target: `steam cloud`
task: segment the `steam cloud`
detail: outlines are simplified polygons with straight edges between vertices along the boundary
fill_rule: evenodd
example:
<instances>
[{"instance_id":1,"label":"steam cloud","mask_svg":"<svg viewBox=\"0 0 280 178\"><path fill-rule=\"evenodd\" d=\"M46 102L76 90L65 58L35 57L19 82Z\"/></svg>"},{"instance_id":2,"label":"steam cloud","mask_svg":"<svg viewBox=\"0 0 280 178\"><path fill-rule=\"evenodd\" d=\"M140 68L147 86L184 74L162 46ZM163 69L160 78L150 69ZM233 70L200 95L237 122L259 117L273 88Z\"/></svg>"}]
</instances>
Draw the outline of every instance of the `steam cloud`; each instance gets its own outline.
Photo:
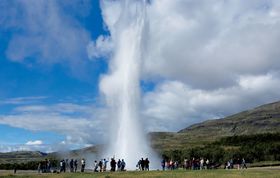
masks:
<instances>
[{"instance_id":1,"label":"steam cloud","mask_svg":"<svg viewBox=\"0 0 280 178\"><path fill-rule=\"evenodd\" d=\"M142 65L144 37L147 23L146 14L146 8L147 4L145 0L141 1L134 1L127 0L114 4L119 10L117 15L108 13L111 11L104 11L105 21L111 33L111 38L115 46L110 64L110 72L101 79L100 88L105 95L107 103L111 110L111 134L110 143L108 147L107 154L114 156L118 159L124 159L127 163L127 169L133 169L138 160L142 157L147 158L145 157L153 158L152 154L145 137L145 133L143 132L139 116L140 92L140 74ZM103 4L103 9L108 9L106 1ZM109 19L105 19L107 15Z\"/></svg>"}]
</instances>

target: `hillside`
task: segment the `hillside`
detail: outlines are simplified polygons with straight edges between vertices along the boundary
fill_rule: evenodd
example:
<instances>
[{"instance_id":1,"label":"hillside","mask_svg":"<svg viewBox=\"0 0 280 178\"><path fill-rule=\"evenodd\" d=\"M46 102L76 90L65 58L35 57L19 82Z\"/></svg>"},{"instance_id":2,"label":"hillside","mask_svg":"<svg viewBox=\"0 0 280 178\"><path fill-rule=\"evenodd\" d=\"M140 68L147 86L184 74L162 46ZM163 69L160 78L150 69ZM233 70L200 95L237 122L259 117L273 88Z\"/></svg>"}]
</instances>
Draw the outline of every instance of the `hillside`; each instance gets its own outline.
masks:
<instances>
[{"instance_id":1,"label":"hillside","mask_svg":"<svg viewBox=\"0 0 280 178\"><path fill-rule=\"evenodd\" d=\"M190 126L178 132L180 133L188 133L194 135L205 135L213 137L227 136L240 135L246 135L251 134L271 132L275 132L280 131L280 102L276 102L274 103L266 104L250 110L244 111L240 113L220 119L214 120L210 120Z\"/></svg>"},{"instance_id":2,"label":"hillside","mask_svg":"<svg viewBox=\"0 0 280 178\"><path fill-rule=\"evenodd\" d=\"M102 145L96 145L98 146L93 146L75 150L66 150L62 152L63 151L48 153L44 153L37 151L18 151L14 152L0 153L0 164L15 163L24 163L32 161L41 161L45 159L58 159L58 160L66 158L79 159L83 157L87 157L88 158L98 154L103 147Z\"/></svg>"},{"instance_id":3,"label":"hillside","mask_svg":"<svg viewBox=\"0 0 280 178\"><path fill-rule=\"evenodd\" d=\"M222 137L240 135L249 135L263 133L271 133L280 132L280 102L277 102L269 104L263 105L253 109L241 112L237 114L223 118L214 120L210 120L190 126L177 132L154 132L148 134L153 148L159 152L178 149L187 149L208 144L218 140ZM0 153L0 163L24 162L26 161L41 160L47 158L77 158L94 156L94 154L98 154L104 145L99 145L76 150L46 154L39 152L30 152L26 151L22 152Z\"/></svg>"},{"instance_id":4,"label":"hillside","mask_svg":"<svg viewBox=\"0 0 280 178\"><path fill-rule=\"evenodd\" d=\"M38 151L15 151L17 152L1 153L0 154L0 164L7 163L12 163L17 162L19 163L29 161L36 161L40 160L46 156L46 154Z\"/></svg>"},{"instance_id":5,"label":"hillside","mask_svg":"<svg viewBox=\"0 0 280 178\"><path fill-rule=\"evenodd\" d=\"M178 133L162 132L150 133L152 146L156 149L161 150L180 149L187 148L195 146L199 146L216 140L221 137L239 135L249 135L251 134L280 132L280 102L276 102L274 103L266 104L253 109L241 112L224 118L212 120L208 120L204 122L192 125L186 128L179 131Z\"/></svg>"}]
</instances>

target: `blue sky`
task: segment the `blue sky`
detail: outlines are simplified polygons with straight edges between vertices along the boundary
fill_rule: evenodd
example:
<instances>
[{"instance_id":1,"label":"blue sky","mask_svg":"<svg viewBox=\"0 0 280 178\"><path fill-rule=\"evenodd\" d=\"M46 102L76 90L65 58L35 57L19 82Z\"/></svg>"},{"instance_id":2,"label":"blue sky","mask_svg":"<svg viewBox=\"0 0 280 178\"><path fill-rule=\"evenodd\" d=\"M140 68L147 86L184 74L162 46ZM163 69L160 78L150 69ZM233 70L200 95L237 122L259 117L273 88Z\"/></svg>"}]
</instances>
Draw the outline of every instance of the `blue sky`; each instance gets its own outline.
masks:
<instances>
[{"instance_id":1,"label":"blue sky","mask_svg":"<svg viewBox=\"0 0 280 178\"><path fill-rule=\"evenodd\" d=\"M17 107L32 104L40 104L47 105L61 102L66 103L71 103L82 104L92 102L98 95L98 85L99 75L106 72L107 68L107 63L103 60L93 60L83 59L84 55L76 54L85 62L76 66L80 72L73 72L71 64L66 64L60 61L59 57L56 61L49 63L44 61L38 62L43 55L33 53L15 61L6 54L13 38L20 36L25 37L27 34L33 36L32 29L26 28L24 21L29 18L26 13L28 7L23 2L17 1L1 1L0 6L1 10L0 15L1 17L0 28L0 115L12 114ZM81 29L85 29L90 39L94 40L101 34L109 33L104 29L99 1L74 1L73 4L66 4L61 1L53 6L60 9L58 13L64 13L71 21L75 21ZM10 145L23 144L31 140L44 140L44 143L54 143L63 141L65 136L58 133L43 131L32 131L22 128L12 127L1 123L0 128L1 139L0 144ZM14 10L19 10L18 14L13 13ZM37 20L47 20L43 17ZM48 5L42 3L41 7ZM75 33L72 35L79 35L79 33ZM15 100L15 102L8 102L11 100ZM63 22L58 26L63 26ZM28 97L38 97L33 99ZM44 36L43 33L38 36ZM14 21L14 24L10 24Z\"/></svg>"},{"instance_id":2,"label":"blue sky","mask_svg":"<svg viewBox=\"0 0 280 178\"><path fill-rule=\"evenodd\" d=\"M103 76L108 74L113 65L111 58L118 48L117 44L116 31L126 29L116 29L115 23L121 12L121 1L101 0L48 1L38 0L1 0L0 5L0 135L0 152L23 149L49 151L67 148L75 148L102 143L106 137L106 129L109 116L104 97L99 88L99 83ZM278 48L280 39L280 3L276 0L245 1L241 0L223 1L177 1L163 0L161 1L149 1L147 12L147 29L143 39L145 47L141 53L143 57L141 69L141 106L140 111L145 131L177 131L191 124L210 119L222 117L263 104L280 100L280 53Z\"/></svg>"}]
</instances>

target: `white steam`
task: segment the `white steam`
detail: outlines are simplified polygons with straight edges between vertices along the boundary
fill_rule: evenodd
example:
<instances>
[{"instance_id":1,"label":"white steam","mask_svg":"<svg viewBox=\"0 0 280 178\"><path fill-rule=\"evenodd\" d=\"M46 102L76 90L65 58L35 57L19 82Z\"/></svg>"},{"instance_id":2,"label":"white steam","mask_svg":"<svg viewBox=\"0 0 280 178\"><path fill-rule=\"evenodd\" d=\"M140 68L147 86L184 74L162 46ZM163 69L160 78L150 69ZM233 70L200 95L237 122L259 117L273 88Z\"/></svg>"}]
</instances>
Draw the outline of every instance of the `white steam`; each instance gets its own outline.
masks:
<instances>
[{"instance_id":1,"label":"white steam","mask_svg":"<svg viewBox=\"0 0 280 178\"><path fill-rule=\"evenodd\" d=\"M141 1L133 1L128 0L120 2L106 1L103 4L103 17L111 33L111 38L115 47L113 52L113 56L110 62L110 72L101 79L100 88L104 94L108 105L111 109L111 132L110 143L106 155L115 156L116 159L124 159L127 164L127 169L135 169L136 164L139 159L149 157L151 160L152 153L150 149L140 122L139 114L140 92L140 74L142 62L143 41L147 23L146 14L146 8L147 4L145 0Z\"/></svg>"}]
</instances>

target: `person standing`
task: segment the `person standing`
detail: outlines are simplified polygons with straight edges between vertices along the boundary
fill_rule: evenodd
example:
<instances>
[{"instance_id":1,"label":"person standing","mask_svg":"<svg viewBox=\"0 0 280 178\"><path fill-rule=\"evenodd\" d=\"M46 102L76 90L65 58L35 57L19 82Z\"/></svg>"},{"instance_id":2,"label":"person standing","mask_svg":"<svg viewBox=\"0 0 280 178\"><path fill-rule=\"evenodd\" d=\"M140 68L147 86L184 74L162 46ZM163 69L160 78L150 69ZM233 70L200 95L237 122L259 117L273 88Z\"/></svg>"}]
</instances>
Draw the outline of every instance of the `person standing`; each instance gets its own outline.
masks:
<instances>
[{"instance_id":1,"label":"person standing","mask_svg":"<svg viewBox=\"0 0 280 178\"><path fill-rule=\"evenodd\" d=\"M16 174L17 170L17 163L15 163L14 166L14 174Z\"/></svg>"},{"instance_id":2,"label":"person standing","mask_svg":"<svg viewBox=\"0 0 280 178\"><path fill-rule=\"evenodd\" d=\"M121 171L124 171L125 169L126 164L124 160L125 159L122 159L121 164Z\"/></svg>"},{"instance_id":3,"label":"person standing","mask_svg":"<svg viewBox=\"0 0 280 178\"><path fill-rule=\"evenodd\" d=\"M119 159L117 163L118 169L119 172L121 169L121 160Z\"/></svg>"},{"instance_id":4,"label":"person standing","mask_svg":"<svg viewBox=\"0 0 280 178\"><path fill-rule=\"evenodd\" d=\"M148 158L146 158L145 163L145 170L148 171L149 171L149 164L150 162Z\"/></svg>"},{"instance_id":5,"label":"person standing","mask_svg":"<svg viewBox=\"0 0 280 178\"><path fill-rule=\"evenodd\" d=\"M165 160L164 158L161 162L162 170L165 171Z\"/></svg>"},{"instance_id":6,"label":"person standing","mask_svg":"<svg viewBox=\"0 0 280 178\"><path fill-rule=\"evenodd\" d=\"M51 162L49 158L47 161L47 172L50 173L51 171Z\"/></svg>"},{"instance_id":7,"label":"person standing","mask_svg":"<svg viewBox=\"0 0 280 178\"><path fill-rule=\"evenodd\" d=\"M113 172L115 172L116 168L116 162L114 158L112 158L110 164L112 173Z\"/></svg>"},{"instance_id":8,"label":"person standing","mask_svg":"<svg viewBox=\"0 0 280 178\"><path fill-rule=\"evenodd\" d=\"M145 167L145 162L143 158L142 157L140 162L141 168L141 170L144 171Z\"/></svg>"},{"instance_id":9,"label":"person standing","mask_svg":"<svg viewBox=\"0 0 280 178\"><path fill-rule=\"evenodd\" d=\"M86 163L84 157L81 161L81 172L84 172L85 171L85 167Z\"/></svg>"},{"instance_id":10,"label":"person standing","mask_svg":"<svg viewBox=\"0 0 280 178\"><path fill-rule=\"evenodd\" d=\"M237 162L237 169L239 170L241 167L241 161L238 157Z\"/></svg>"},{"instance_id":11,"label":"person standing","mask_svg":"<svg viewBox=\"0 0 280 178\"><path fill-rule=\"evenodd\" d=\"M247 170L246 162L244 158L242 158L242 169L246 168Z\"/></svg>"},{"instance_id":12,"label":"person standing","mask_svg":"<svg viewBox=\"0 0 280 178\"><path fill-rule=\"evenodd\" d=\"M98 163L96 159L94 162L94 172L98 172Z\"/></svg>"},{"instance_id":13,"label":"person standing","mask_svg":"<svg viewBox=\"0 0 280 178\"><path fill-rule=\"evenodd\" d=\"M74 160L72 158L70 161L70 172L74 172Z\"/></svg>"},{"instance_id":14,"label":"person standing","mask_svg":"<svg viewBox=\"0 0 280 178\"><path fill-rule=\"evenodd\" d=\"M62 163L63 167L62 165L63 169L64 174L66 171L66 163L64 159Z\"/></svg>"},{"instance_id":15,"label":"person standing","mask_svg":"<svg viewBox=\"0 0 280 178\"><path fill-rule=\"evenodd\" d=\"M102 172L106 172L107 165L108 161L105 159L103 159L102 164L103 168L102 166Z\"/></svg>"},{"instance_id":16,"label":"person standing","mask_svg":"<svg viewBox=\"0 0 280 178\"><path fill-rule=\"evenodd\" d=\"M210 167L210 162L208 158L205 163L206 163L206 169L209 169Z\"/></svg>"},{"instance_id":17,"label":"person standing","mask_svg":"<svg viewBox=\"0 0 280 178\"><path fill-rule=\"evenodd\" d=\"M100 160L98 164L99 166L99 171L102 172L102 160Z\"/></svg>"},{"instance_id":18,"label":"person standing","mask_svg":"<svg viewBox=\"0 0 280 178\"><path fill-rule=\"evenodd\" d=\"M38 165L38 166L37 170L39 174L40 173L41 173L42 166L40 161Z\"/></svg>"},{"instance_id":19,"label":"person standing","mask_svg":"<svg viewBox=\"0 0 280 178\"><path fill-rule=\"evenodd\" d=\"M204 158L201 158L200 163L200 170L204 169Z\"/></svg>"},{"instance_id":20,"label":"person standing","mask_svg":"<svg viewBox=\"0 0 280 178\"><path fill-rule=\"evenodd\" d=\"M74 164L74 172L77 172L78 163L77 159L75 159Z\"/></svg>"}]
</instances>

